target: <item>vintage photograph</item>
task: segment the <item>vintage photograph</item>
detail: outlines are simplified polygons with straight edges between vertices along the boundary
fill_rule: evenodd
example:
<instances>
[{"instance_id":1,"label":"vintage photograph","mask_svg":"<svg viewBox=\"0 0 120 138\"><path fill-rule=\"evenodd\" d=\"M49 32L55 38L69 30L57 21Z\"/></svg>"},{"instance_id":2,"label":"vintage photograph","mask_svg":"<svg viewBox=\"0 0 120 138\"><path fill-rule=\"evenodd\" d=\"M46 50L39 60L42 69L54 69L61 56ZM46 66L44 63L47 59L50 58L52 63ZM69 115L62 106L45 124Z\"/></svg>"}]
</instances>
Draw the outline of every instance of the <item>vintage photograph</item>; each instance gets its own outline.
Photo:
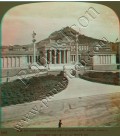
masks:
<instances>
[{"instance_id":1,"label":"vintage photograph","mask_svg":"<svg viewBox=\"0 0 120 138\"><path fill-rule=\"evenodd\" d=\"M1 91L1 128L12 128L19 132L26 128L60 128L105 127L120 127L120 27L119 18L113 9L101 4L86 2L40 2L32 3L22 4L13 7L6 12L2 18L1 37L1 45L0 49L1 53L0 57L1 63L1 81L0 85Z\"/></svg>"}]
</instances>

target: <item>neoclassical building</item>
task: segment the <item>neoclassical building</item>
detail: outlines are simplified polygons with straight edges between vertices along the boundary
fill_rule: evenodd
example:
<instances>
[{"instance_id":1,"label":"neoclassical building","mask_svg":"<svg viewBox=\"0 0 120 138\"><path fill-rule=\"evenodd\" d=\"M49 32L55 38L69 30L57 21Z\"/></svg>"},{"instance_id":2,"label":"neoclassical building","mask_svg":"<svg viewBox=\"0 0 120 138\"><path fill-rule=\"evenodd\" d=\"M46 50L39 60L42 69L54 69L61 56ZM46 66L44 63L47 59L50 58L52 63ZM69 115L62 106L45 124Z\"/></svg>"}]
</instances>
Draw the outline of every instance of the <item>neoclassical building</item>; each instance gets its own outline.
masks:
<instances>
[{"instance_id":1,"label":"neoclassical building","mask_svg":"<svg viewBox=\"0 0 120 138\"><path fill-rule=\"evenodd\" d=\"M31 45L23 46L15 46L17 45L10 47L12 46L8 47L4 47L4 45L2 49L1 52L2 50L1 65L3 69L19 68L28 68L28 64L29 65L33 63L33 48L32 43ZM37 61L39 54L38 56L38 52L36 52L36 61Z\"/></svg>"},{"instance_id":2,"label":"neoclassical building","mask_svg":"<svg viewBox=\"0 0 120 138\"><path fill-rule=\"evenodd\" d=\"M75 63L79 63L83 62L89 69L96 70L115 70L117 69L116 60L116 51L113 51L112 47L112 43L107 44L103 47L98 50L93 50L93 46L91 43L91 45L84 43L86 44L80 43L76 44L76 42L65 42L59 43L53 40L49 39L49 40L41 42L37 44L38 50L40 54L39 53L40 60L39 58L40 63L47 66L49 63L49 66L53 66L57 64L58 66L61 65L74 65Z\"/></svg>"},{"instance_id":3,"label":"neoclassical building","mask_svg":"<svg viewBox=\"0 0 120 138\"><path fill-rule=\"evenodd\" d=\"M31 65L32 65L34 61L34 56L35 58L35 62L40 66L44 65L45 66L51 68L49 67L68 65L73 65L76 63L82 63L88 67L89 69L96 70L115 70L117 69L116 58L116 50L113 50L113 43L108 43L104 44L104 46L100 48L98 48L98 40L89 38L84 36L80 36L80 38L76 37L73 42L68 40L64 37L64 39L58 39L51 37L53 38L50 37L35 44L35 57L34 54L33 44L20 46L21 45L7 46L3 46L1 50L2 52L1 61L2 69L24 68L28 68L30 64Z\"/></svg>"}]
</instances>

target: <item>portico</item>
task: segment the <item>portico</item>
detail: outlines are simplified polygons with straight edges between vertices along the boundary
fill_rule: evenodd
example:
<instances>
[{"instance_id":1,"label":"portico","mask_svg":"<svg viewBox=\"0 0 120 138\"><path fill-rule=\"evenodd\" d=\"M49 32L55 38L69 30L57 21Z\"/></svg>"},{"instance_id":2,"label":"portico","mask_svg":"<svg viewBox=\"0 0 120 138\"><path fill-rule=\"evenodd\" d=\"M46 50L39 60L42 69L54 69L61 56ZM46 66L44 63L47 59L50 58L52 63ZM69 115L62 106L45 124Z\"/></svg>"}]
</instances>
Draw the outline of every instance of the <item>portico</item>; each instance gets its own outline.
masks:
<instances>
[{"instance_id":1,"label":"portico","mask_svg":"<svg viewBox=\"0 0 120 138\"><path fill-rule=\"evenodd\" d=\"M40 56L40 58L41 60L44 56L44 64L54 65L57 64L57 65L60 64L70 64L70 48L68 47L53 47L55 48L51 47L43 47L40 49L38 50L43 52L42 53Z\"/></svg>"},{"instance_id":2,"label":"portico","mask_svg":"<svg viewBox=\"0 0 120 138\"><path fill-rule=\"evenodd\" d=\"M53 64L64 64L69 63L69 58L68 57L69 51L67 50L46 50L46 58L48 63Z\"/></svg>"}]
</instances>

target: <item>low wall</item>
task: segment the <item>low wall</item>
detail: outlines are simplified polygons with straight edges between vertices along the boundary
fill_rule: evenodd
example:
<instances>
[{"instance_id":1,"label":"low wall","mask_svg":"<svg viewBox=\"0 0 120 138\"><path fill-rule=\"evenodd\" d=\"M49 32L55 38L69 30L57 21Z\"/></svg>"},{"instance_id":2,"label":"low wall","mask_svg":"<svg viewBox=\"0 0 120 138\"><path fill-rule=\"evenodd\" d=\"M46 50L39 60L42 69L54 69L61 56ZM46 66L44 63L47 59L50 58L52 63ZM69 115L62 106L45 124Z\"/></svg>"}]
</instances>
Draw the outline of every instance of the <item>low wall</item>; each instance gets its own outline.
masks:
<instances>
[{"instance_id":1,"label":"low wall","mask_svg":"<svg viewBox=\"0 0 120 138\"><path fill-rule=\"evenodd\" d=\"M117 65L94 65L93 68L93 70L107 70L112 71L113 70L117 70Z\"/></svg>"}]
</instances>

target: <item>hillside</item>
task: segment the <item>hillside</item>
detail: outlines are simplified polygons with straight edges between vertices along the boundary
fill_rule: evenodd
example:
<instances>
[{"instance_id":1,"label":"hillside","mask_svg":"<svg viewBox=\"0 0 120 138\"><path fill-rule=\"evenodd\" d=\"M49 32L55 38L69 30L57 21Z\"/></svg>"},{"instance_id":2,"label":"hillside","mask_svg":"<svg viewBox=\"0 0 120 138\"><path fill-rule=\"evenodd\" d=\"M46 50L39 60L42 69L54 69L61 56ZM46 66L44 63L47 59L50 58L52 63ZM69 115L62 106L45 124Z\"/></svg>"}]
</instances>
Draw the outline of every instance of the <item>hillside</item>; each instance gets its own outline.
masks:
<instances>
[{"instance_id":1,"label":"hillside","mask_svg":"<svg viewBox=\"0 0 120 138\"><path fill-rule=\"evenodd\" d=\"M84 44L87 43L91 44L92 43L99 43L97 42L101 41L105 43L105 41L100 40L93 38L83 35L81 35L81 34L70 27L67 26L67 27L61 29L52 33L51 33L49 37L43 40L38 42L37 45L38 46L42 45L47 44L51 41L50 40L57 42L61 41L64 42L68 43L71 42L75 42L76 40L76 35L78 35L78 43Z\"/></svg>"}]
</instances>

